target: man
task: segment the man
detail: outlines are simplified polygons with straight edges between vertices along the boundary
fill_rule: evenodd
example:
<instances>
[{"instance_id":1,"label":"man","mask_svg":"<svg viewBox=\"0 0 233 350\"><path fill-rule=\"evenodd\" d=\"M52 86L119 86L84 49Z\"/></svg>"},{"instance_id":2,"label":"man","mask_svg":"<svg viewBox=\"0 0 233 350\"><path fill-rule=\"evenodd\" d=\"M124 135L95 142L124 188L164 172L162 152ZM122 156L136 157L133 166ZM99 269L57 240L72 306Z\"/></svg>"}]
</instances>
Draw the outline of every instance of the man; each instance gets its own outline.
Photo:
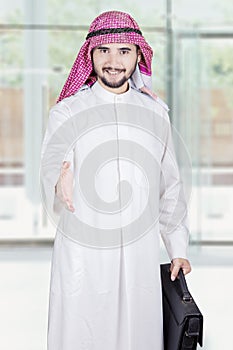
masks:
<instances>
[{"instance_id":1,"label":"man","mask_svg":"<svg viewBox=\"0 0 233 350\"><path fill-rule=\"evenodd\" d=\"M48 337L48 350L79 350L83 349L104 350L163 350L163 341L161 289L159 263L159 232L162 237L171 260L171 279L175 279L181 267L186 275L192 269L187 259L188 231L186 224L186 207L173 147L167 106L150 89L152 50L145 40L136 22L128 14L116 11L100 14L92 23L85 42L80 51L59 97L58 102L51 110L43 146L41 173L42 187L48 211L55 212L59 215L59 223L54 244L51 278Z\"/></svg>"}]
</instances>

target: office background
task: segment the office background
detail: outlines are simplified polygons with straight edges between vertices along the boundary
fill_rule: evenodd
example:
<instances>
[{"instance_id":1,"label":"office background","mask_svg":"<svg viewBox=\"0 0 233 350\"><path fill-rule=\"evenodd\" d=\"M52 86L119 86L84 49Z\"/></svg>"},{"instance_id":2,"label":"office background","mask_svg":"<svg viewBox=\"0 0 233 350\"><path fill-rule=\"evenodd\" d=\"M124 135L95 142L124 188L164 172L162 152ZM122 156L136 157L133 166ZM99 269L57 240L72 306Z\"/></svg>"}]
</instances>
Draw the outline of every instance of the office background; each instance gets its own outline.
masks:
<instances>
[{"instance_id":1,"label":"office background","mask_svg":"<svg viewBox=\"0 0 233 350\"><path fill-rule=\"evenodd\" d=\"M9 0L0 4L0 221L0 273L1 277L0 300L1 311L0 320L0 348L4 350L38 350L46 349L47 314L51 255L55 228L48 218L41 203L39 180L40 151L49 109L55 102L92 20L101 12L113 9L129 12L138 22L147 40L154 49L153 72L153 89L169 106L172 123L183 139L192 163L191 172L187 174L192 196L189 201L190 239L190 258L194 270L187 278L190 288L205 316L204 350L227 350L231 348L231 336L230 321L233 308L229 301L233 291L231 278L233 271L233 89L233 3L227 0L149 0L139 1L87 0ZM166 253L161 247L161 260L167 261Z\"/></svg>"}]
</instances>

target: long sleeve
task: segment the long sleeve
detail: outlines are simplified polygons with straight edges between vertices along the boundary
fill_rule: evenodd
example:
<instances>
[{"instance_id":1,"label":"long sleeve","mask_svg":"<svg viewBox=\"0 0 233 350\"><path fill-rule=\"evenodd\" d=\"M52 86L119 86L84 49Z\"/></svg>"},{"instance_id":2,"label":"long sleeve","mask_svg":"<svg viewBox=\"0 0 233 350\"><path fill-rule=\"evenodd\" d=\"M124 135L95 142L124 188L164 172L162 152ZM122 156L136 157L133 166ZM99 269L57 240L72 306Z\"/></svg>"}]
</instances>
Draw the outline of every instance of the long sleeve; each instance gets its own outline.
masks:
<instances>
[{"instance_id":1,"label":"long sleeve","mask_svg":"<svg viewBox=\"0 0 233 350\"><path fill-rule=\"evenodd\" d=\"M164 152L161 163L161 172L160 195L160 215L159 219L160 225L160 232L170 259L179 258L187 258L187 250L189 238L189 231L187 225L187 206L184 194L182 181L181 180L178 165L176 159L172 137L171 126L168 114L166 112L165 119L165 125L164 129L165 133L165 137Z\"/></svg>"},{"instance_id":2,"label":"long sleeve","mask_svg":"<svg viewBox=\"0 0 233 350\"><path fill-rule=\"evenodd\" d=\"M59 178L63 161L71 161L71 170L73 170L73 149L69 149L68 143L66 135L70 116L68 109L64 103L60 103L50 110L48 122L42 146L41 155L41 165L40 174L42 197L45 207L49 214L53 215L60 215L63 208L63 205L55 193L55 187Z\"/></svg>"}]
</instances>

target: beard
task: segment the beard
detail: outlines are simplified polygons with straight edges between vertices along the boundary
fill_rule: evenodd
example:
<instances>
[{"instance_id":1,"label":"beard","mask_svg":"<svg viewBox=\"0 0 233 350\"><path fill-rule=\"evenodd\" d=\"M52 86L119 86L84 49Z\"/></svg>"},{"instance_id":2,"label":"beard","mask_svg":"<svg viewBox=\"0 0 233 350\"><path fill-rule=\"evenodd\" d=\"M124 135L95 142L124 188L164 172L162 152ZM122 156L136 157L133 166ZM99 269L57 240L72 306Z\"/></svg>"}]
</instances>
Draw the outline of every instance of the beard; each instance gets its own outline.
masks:
<instances>
[{"instance_id":1,"label":"beard","mask_svg":"<svg viewBox=\"0 0 233 350\"><path fill-rule=\"evenodd\" d=\"M102 83L106 86L110 88L118 88L124 85L132 76L136 69L137 63L138 63L137 58L133 67L128 73L128 74L123 76L119 81L113 82L108 80L104 75L100 75L100 74L96 68L95 69L95 65L93 65L94 67L94 71L98 79L100 79ZM113 68L111 67L104 68L108 70L114 69ZM117 69L115 69L115 70L119 70Z\"/></svg>"},{"instance_id":2,"label":"beard","mask_svg":"<svg viewBox=\"0 0 233 350\"><path fill-rule=\"evenodd\" d=\"M122 79L117 82L111 82L107 80L104 76L99 76L98 78L100 79L105 86L112 88L118 88L124 85L125 83L129 78L127 78L127 76L122 77Z\"/></svg>"}]
</instances>

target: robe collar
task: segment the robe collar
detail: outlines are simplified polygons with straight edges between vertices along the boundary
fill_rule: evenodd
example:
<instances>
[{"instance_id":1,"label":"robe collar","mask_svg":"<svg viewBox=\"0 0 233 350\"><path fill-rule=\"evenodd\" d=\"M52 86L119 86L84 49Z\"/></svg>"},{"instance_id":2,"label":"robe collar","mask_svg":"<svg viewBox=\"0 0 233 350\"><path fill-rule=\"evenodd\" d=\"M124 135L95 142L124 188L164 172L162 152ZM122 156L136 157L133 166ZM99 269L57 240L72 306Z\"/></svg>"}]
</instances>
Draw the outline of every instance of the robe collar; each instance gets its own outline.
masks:
<instances>
[{"instance_id":1,"label":"robe collar","mask_svg":"<svg viewBox=\"0 0 233 350\"><path fill-rule=\"evenodd\" d=\"M129 84L129 87L127 91L123 93L119 94L114 93L107 90L104 87L103 88L97 80L91 87L92 92L99 98L106 101L110 103L119 102L124 102L127 100L131 93L132 88L130 79L128 80Z\"/></svg>"}]
</instances>

